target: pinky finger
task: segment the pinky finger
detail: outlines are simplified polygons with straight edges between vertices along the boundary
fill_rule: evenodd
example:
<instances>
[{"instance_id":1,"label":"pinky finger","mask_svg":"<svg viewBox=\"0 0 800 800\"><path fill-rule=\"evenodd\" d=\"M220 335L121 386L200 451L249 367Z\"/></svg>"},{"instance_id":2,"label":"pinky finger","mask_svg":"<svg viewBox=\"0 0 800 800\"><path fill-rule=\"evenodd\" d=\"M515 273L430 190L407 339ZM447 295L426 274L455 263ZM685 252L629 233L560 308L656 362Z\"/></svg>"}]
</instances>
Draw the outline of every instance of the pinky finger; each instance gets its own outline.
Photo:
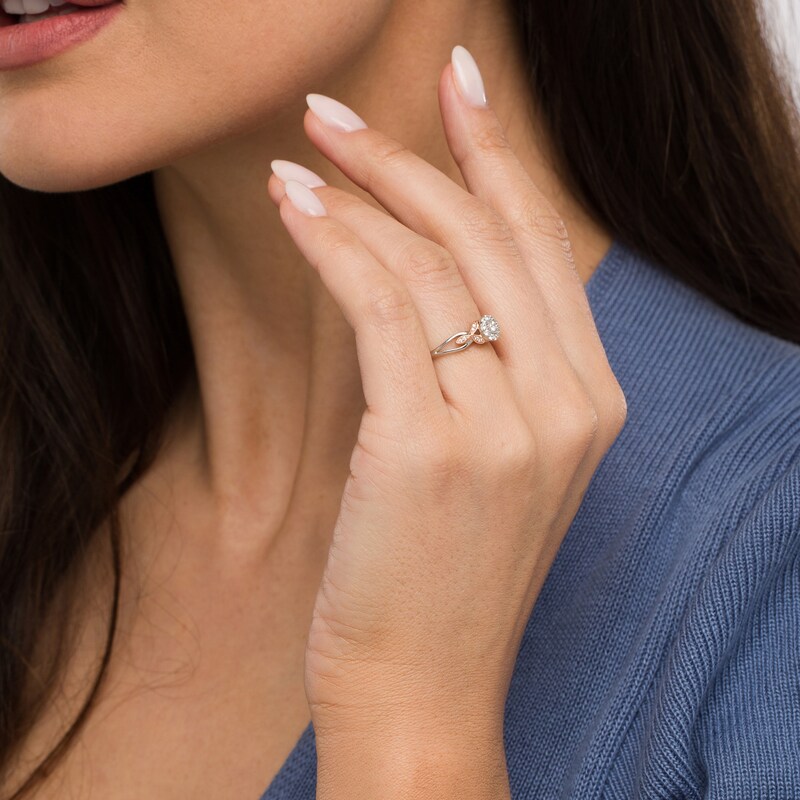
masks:
<instances>
[{"instance_id":1,"label":"pinky finger","mask_svg":"<svg viewBox=\"0 0 800 800\"><path fill-rule=\"evenodd\" d=\"M322 203L313 191L299 182L289 180L279 206L281 219L301 253L316 271L354 330L364 395L368 408L384 417L409 421L413 426L447 409L439 383L417 309L406 287L370 253L354 232L328 216Z\"/></svg>"}]
</instances>

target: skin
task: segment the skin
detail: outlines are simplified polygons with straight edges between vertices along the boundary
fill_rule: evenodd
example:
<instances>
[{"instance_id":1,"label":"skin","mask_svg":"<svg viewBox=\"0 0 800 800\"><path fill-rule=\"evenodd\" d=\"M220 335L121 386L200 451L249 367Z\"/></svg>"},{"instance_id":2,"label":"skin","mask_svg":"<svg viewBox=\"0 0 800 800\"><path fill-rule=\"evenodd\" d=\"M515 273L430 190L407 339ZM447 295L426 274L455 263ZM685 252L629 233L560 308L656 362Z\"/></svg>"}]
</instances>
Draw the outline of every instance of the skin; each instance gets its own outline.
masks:
<instances>
[{"instance_id":1,"label":"skin","mask_svg":"<svg viewBox=\"0 0 800 800\"><path fill-rule=\"evenodd\" d=\"M198 362L198 377L171 411L163 451L121 506L126 551L118 648L100 704L70 756L37 795L118 798L241 797L261 793L311 717L317 732L321 797L507 797L502 746L502 705L523 624L593 471L625 422L624 400L605 359L581 288L610 244L610 234L586 216L560 185L535 121L511 22L497 3L460 0L339 0L335 3L238 1L235 9L202 0L129 0L114 24L90 42L33 67L0 73L0 172L20 185L48 192L93 188L152 168L159 208L175 264ZM23 746L18 775L35 762L82 699L104 636L110 580L100 536L78 581L77 644L68 665L63 696ZM268 165L274 157L301 163L330 184L315 191L329 214L315 219L295 209ZM507 337L432 361L426 350L483 313L495 313ZM465 105L446 65L456 42L470 48L482 70L491 108ZM304 105L306 92L323 93L347 104L369 123L368 131L332 132ZM450 223L471 196L480 235ZM432 256L413 275L401 237ZM494 630L495 639L460 641L452 630ZM564 257L557 221L566 224L575 270ZM493 409L480 406L476 385L493 388ZM479 677L452 692L454 673ZM380 157L402 143L403 159ZM379 295L392 301L370 306L365 300Z\"/></svg>"}]
</instances>

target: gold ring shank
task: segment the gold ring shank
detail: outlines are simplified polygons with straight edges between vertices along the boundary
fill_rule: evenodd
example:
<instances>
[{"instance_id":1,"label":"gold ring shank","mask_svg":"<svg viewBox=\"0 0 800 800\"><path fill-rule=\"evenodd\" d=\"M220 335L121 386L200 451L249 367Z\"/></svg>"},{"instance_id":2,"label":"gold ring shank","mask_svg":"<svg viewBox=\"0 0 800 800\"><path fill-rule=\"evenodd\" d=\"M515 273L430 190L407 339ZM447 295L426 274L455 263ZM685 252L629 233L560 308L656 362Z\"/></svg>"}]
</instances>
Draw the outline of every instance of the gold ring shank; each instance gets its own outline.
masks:
<instances>
[{"instance_id":1,"label":"gold ring shank","mask_svg":"<svg viewBox=\"0 0 800 800\"><path fill-rule=\"evenodd\" d=\"M496 341L500 336L500 330L499 325L494 317L490 315L483 315L480 319L472 323L469 331L461 331L453 334L430 351L433 357L463 350L475 343L482 344L488 341ZM456 341L456 347L444 348L452 340Z\"/></svg>"},{"instance_id":2,"label":"gold ring shank","mask_svg":"<svg viewBox=\"0 0 800 800\"><path fill-rule=\"evenodd\" d=\"M459 337L468 335L466 331L462 331L454 334L449 337L441 343L435 348L431 350L432 356L438 356L462 350L470 346L474 342L470 337L461 344L455 347L443 349L449 342Z\"/></svg>"}]
</instances>

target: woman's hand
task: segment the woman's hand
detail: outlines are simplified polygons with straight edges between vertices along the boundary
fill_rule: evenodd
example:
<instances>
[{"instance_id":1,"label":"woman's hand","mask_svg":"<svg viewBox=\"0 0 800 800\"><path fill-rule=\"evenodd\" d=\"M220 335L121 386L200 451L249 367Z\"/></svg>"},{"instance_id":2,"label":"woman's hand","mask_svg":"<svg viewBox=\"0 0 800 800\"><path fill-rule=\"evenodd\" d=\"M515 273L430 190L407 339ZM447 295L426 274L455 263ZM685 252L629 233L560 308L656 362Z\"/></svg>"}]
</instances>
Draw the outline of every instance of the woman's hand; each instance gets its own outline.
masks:
<instances>
[{"instance_id":1,"label":"woman's hand","mask_svg":"<svg viewBox=\"0 0 800 800\"><path fill-rule=\"evenodd\" d=\"M317 740L320 775L341 772L347 746L360 750L345 767L404 757L397 774L418 770L417 756L449 775L430 796L439 797L461 777L473 787L483 770L501 770L504 706L522 635L543 581L597 466L625 423L626 401L606 359L560 218L520 165L492 108L482 104L482 80L468 52L459 47L440 77L439 98L449 147L464 177L468 191L386 135L366 127L353 112L320 95L311 95L304 129L315 146L347 176L388 210L388 214L347 192L311 180L314 189L272 176L269 190L292 237L354 327L366 405L307 642L305 684ZM431 349L485 314L497 317L501 338L433 359ZM369 796L362 774L343 797ZM466 79L462 90L454 82L455 71Z\"/></svg>"}]
</instances>

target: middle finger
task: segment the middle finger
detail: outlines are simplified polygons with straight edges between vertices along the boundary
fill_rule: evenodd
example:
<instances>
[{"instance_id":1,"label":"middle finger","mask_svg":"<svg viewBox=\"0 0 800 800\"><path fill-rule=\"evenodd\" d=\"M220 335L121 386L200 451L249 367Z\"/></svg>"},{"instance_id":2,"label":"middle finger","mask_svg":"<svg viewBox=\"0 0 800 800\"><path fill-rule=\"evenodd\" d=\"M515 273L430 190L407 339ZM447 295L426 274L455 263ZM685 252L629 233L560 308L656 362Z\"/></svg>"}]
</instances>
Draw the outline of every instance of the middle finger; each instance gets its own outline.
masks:
<instances>
[{"instance_id":1,"label":"middle finger","mask_svg":"<svg viewBox=\"0 0 800 800\"><path fill-rule=\"evenodd\" d=\"M307 98L312 111L305 119L306 129L315 145L357 185L371 194L398 220L412 230L446 248L458 263L465 283L482 312L496 315L504 334L494 345L501 360L509 370L520 395L528 399L547 384L549 371L563 368L564 357L548 307L533 275L524 263L510 229L502 218L488 206L432 165L391 138L369 128L349 109L331 98L312 94ZM535 342L537 358L530 355Z\"/></svg>"},{"instance_id":2,"label":"middle finger","mask_svg":"<svg viewBox=\"0 0 800 800\"><path fill-rule=\"evenodd\" d=\"M370 253L405 284L419 312L420 319L431 349L456 332L469 330L470 324L481 316L451 254L439 245L418 235L384 212L343 190L327 186L313 173L306 171L329 216L340 222L355 234ZM463 358L435 357L434 363L443 393L448 402L464 411L469 407L475 412L475 399L471 389L465 396L463 387L473 387L477 381L485 381L498 389L504 384L512 394L507 375L491 344L470 343L469 349L481 351L482 355L475 353ZM299 165L292 163L291 172L284 171L287 162L272 161L273 174L269 184L270 196L278 204L285 190L281 175L291 178ZM450 348L459 346L454 340L445 345Z\"/></svg>"}]
</instances>

